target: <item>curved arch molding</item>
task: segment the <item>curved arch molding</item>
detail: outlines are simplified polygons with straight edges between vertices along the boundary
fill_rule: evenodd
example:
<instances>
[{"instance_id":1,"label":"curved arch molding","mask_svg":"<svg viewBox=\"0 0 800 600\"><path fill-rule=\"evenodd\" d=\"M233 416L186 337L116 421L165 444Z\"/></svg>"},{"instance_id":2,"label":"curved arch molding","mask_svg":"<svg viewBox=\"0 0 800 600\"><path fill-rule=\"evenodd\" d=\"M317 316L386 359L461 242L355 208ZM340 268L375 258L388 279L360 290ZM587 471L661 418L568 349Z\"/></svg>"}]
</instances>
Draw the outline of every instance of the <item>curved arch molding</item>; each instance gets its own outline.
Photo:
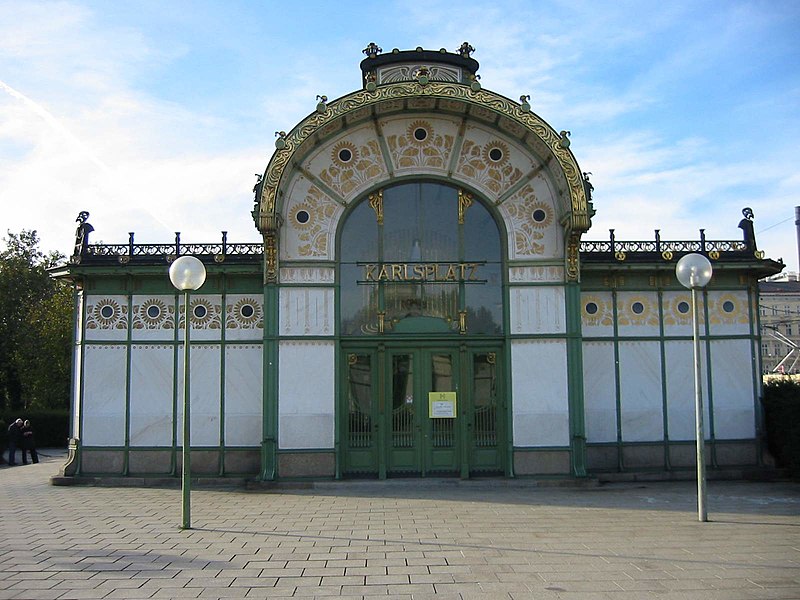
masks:
<instances>
[{"instance_id":1,"label":"curved arch molding","mask_svg":"<svg viewBox=\"0 0 800 600\"><path fill-rule=\"evenodd\" d=\"M278 231L283 221L282 213L287 183L304 158L325 140L354 126L386 117L403 114L447 114L495 128L506 136L514 138L547 167L557 185L562 204L560 220L565 230L567 277L571 279L578 279L578 245L581 234L589 228L591 214L580 169L572 153L555 130L534 113L522 110L519 104L493 92L481 89L476 91L466 85L435 82L423 85L413 81L379 86L375 91L359 90L322 107L325 111L312 113L287 134L281 133L274 153L257 189L254 220L265 241L265 281L277 281Z\"/></svg>"}]
</instances>

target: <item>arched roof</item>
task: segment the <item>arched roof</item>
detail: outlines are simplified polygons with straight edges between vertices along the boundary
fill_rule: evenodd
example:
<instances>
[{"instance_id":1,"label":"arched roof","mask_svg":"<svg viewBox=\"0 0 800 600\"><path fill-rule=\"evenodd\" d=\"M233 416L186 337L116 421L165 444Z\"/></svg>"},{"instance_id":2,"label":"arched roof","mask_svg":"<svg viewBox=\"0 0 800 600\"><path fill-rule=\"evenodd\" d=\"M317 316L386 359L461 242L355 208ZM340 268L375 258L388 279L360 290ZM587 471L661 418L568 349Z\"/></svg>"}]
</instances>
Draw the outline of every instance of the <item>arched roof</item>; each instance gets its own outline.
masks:
<instances>
[{"instance_id":1,"label":"arched roof","mask_svg":"<svg viewBox=\"0 0 800 600\"><path fill-rule=\"evenodd\" d=\"M590 227L591 210L580 169L569 147L569 139L557 132L527 107L498 94L481 88L479 84L466 85L462 83L406 81L357 91L329 103L321 102L316 111L304 119L287 134L281 132L276 142L276 149L258 186L254 216L257 227L265 236L276 231L280 224L286 185L294 168L315 148L327 139L357 125L395 114L404 114L410 111L461 116L464 121L475 121L502 131L504 135L517 140L549 171L558 189L562 225L573 236L579 236Z\"/></svg>"}]
</instances>

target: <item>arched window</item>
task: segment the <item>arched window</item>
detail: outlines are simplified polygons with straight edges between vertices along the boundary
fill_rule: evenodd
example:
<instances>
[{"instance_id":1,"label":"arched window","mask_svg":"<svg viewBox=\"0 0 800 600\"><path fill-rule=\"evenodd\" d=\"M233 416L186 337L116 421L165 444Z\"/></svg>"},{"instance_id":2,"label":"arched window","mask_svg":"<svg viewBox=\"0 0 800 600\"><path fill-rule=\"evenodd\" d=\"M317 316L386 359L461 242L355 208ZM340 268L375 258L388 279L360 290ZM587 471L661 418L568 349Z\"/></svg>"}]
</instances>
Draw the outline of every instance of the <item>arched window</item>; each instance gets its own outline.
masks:
<instances>
[{"instance_id":1,"label":"arched window","mask_svg":"<svg viewBox=\"0 0 800 600\"><path fill-rule=\"evenodd\" d=\"M440 333L493 335L502 333L502 299L501 240L497 225L487 208L468 194L448 185L430 182L414 182L388 187L363 199L347 216L339 238L341 334L349 336L400 333Z\"/></svg>"}]
</instances>

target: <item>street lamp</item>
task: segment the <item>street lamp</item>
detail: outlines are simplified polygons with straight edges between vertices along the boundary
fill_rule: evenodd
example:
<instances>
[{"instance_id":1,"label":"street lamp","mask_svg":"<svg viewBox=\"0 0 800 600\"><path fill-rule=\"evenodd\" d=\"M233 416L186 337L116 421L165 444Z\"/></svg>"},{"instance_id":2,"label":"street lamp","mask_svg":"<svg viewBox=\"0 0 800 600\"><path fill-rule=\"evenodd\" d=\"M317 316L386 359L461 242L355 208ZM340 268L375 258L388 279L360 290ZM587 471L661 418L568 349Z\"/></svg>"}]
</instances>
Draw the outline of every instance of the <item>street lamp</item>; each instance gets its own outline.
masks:
<instances>
[{"instance_id":1,"label":"street lamp","mask_svg":"<svg viewBox=\"0 0 800 600\"><path fill-rule=\"evenodd\" d=\"M704 255L693 253L680 258L676 266L676 275L680 283L685 287L691 290L694 352L694 370L696 433L698 516L699 521L703 522L707 521L706 500L706 489L704 447L703 409L701 375L701 366L697 291L706 287L712 276L712 267L710 262Z\"/></svg>"},{"instance_id":2,"label":"street lamp","mask_svg":"<svg viewBox=\"0 0 800 600\"><path fill-rule=\"evenodd\" d=\"M173 286L178 290L184 292L184 315L185 319L184 340L184 375L182 465L182 529L191 529L190 504L191 471L190 444L190 311L189 293L198 289L202 286L206 278L206 271L202 262L195 257L186 255L177 258L169 268L169 276Z\"/></svg>"}]
</instances>

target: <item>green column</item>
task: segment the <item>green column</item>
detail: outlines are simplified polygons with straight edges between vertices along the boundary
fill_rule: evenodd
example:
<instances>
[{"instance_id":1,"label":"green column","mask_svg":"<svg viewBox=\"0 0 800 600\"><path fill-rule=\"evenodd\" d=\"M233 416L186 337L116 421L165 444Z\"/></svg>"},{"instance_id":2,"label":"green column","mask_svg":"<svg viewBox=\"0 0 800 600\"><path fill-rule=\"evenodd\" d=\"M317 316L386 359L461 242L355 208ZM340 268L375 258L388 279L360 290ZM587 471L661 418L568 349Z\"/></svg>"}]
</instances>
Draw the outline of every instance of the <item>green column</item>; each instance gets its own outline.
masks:
<instances>
[{"instance_id":1,"label":"green column","mask_svg":"<svg viewBox=\"0 0 800 600\"><path fill-rule=\"evenodd\" d=\"M578 282L568 282L565 288L567 343L568 396L569 414L571 468L574 476L579 477L586 477L586 446L583 374L580 289Z\"/></svg>"},{"instance_id":2,"label":"green column","mask_svg":"<svg viewBox=\"0 0 800 600\"><path fill-rule=\"evenodd\" d=\"M261 458L262 468L260 478L264 480L274 480L277 475L277 435L278 413L278 327L279 289L276 283L267 283L264 287L264 328L263 351L263 436Z\"/></svg>"}]
</instances>

